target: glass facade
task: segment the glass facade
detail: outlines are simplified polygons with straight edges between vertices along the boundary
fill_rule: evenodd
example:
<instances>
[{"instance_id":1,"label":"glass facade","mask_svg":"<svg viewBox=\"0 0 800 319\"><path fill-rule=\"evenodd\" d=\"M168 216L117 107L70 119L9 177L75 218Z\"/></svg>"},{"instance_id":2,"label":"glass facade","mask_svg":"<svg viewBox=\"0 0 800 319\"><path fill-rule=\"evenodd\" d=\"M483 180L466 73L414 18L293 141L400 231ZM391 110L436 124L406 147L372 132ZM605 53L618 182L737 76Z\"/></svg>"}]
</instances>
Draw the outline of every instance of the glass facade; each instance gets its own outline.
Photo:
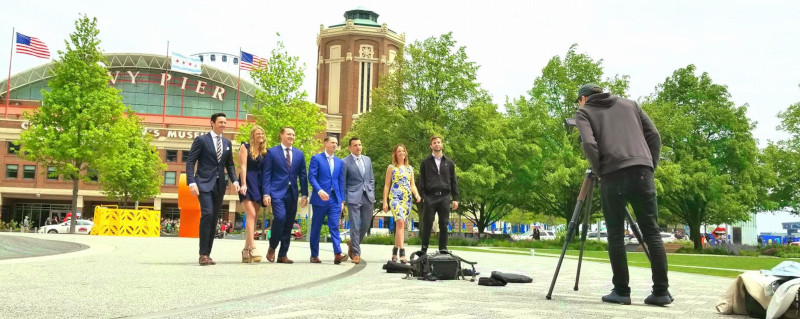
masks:
<instances>
[{"instance_id":1,"label":"glass facade","mask_svg":"<svg viewBox=\"0 0 800 319\"><path fill-rule=\"evenodd\" d=\"M169 72L171 79L167 81L168 85L166 92L166 115L208 117L215 112L225 112L229 119L235 118L237 106L236 95L236 88L210 82L206 79L192 75L175 72ZM121 91L124 104L130 107L137 113L156 114L162 114L163 110L165 89L161 84L163 76L161 70L145 69L111 70L112 85ZM45 81L38 81L13 90L10 99L35 100L43 100L42 90L47 89ZM245 104L251 105L253 101L251 97L245 94L240 94L239 119L246 119Z\"/></svg>"}]
</instances>

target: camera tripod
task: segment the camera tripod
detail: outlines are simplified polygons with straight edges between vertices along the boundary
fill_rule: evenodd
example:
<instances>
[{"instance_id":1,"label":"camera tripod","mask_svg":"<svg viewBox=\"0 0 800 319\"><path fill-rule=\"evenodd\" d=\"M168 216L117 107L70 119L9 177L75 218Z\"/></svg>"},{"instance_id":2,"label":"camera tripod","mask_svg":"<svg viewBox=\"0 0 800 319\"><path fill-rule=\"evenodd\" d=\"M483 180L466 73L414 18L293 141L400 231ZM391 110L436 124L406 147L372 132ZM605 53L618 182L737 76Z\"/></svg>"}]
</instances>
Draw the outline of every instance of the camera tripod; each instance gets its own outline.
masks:
<instances>
[{"instance_id":1,"label":"camera tripod","mask_svg":"<svg viewBox=\"0 0 800 319\"><path fill-rule=\"evenodd\" d=\"M552 293L568 246L576 231L578 231L578 224L581 220L583 224L580 241L580 249L574 290L578 291L583 252L588 230L591 211L593 190L598 182L590 167L586 172L585 178L582 184L575 208L568 227L563 248L546 298L548 300L552 299ZM650 257L649 250L644 242L642 234L637 224L634 222L630 212L626 211L626 219L639 243L642 247L649 261ZM599 228L597 232L599 240Z\"/></svg>"}]
</instances>

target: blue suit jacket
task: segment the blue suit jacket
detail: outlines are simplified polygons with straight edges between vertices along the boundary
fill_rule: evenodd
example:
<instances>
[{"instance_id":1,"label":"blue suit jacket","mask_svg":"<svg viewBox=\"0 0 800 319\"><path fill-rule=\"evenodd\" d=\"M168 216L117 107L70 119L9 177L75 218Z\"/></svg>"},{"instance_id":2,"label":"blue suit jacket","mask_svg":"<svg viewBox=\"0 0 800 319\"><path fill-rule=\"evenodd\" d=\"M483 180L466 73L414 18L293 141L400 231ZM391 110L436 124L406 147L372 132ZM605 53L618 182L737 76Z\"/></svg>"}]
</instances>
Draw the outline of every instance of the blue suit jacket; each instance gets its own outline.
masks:
<instances>
[{"instance_id":1,"label":"blue suit jacket","mask_svg":"<svg viewBox=\"0 0 800 319\"><path fill-rule=\"evenodd\" d=\"M189 155L187 157L186 164L187 184L196 183L200 192L208 192L212 190L215 182L219 183L222 188L226 187L225 176L226 169L231 182L237 182L234 164L232 156L232 147L231 141L226 138L222 137L222 157L221 161L217 162L216 151L213 139L210 133L206 133L196 138L192 144ZM197 164L197 168L195 172L195 164Z\"/></svg>"},{"instance_id":2,"label":"blue suit jacket","mask_svg":"<svg viewBox=\"0 0 800 319\"><path fill-rule=\"evenodd\" d=\"M298 179L299 177L300 193L304 196L308 196L308 184L306 172L304 153L296 148L292 146L292 160L291 167L287 167L283 146L280 144L269 149L266 155L262 169L262 195L269 195L274 200L279 200L284 198L291 189L289 196L297 196L298 192Z\"/></svg>"},{"instance_id":3,"label":"blue suit jacket","mask_svg":"<svg viewBox=\"0 0 800 319\"><path fill-rule=\"evenodd\" d=\"M362 193L366 192L369 199L373 204L375 201L375 194L374 196L375 182L371 159L367 156L362 154L361 156L365 169L363 176L360 171L353 155L352 154L343 160L345 176L346 192L346 200L348 204L361 204Z\"/></svg>"},{"instance_id":4,"label":"blue suit jacket","mask_svg":"<svg viewBox=\"0 0 800 319\"><path fill-rule=\"evenodd\" d=\"M310 202L313 205L322 205L339 204L344 201L344 178L342 160L334 156L334 170L332 175L330 169L325 152L312 156L309 168L309 181L312 187L312 192ZM321 189L330 195L335 193L338 202L332 203L333 197L327 201L322 200L318 193Z\"/></svg>"}]
</instances>

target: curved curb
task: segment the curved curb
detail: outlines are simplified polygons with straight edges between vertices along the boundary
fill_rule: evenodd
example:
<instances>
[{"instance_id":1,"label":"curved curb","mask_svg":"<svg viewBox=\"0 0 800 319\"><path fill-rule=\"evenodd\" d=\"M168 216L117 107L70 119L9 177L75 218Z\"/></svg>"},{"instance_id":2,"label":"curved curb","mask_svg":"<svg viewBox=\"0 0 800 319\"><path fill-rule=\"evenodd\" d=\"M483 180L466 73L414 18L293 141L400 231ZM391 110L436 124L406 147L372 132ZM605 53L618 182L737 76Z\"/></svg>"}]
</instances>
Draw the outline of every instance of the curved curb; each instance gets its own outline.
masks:
<instances>
[{"instance_id":1,"label":"curved curb","mask_svg":"<svg viewBox=\"0 0 800 319\"><path fill-rule=\"evenodd\" d=\"M102 244L89 244L72 240L62 240L44 239L33 236L25 235L0 235L0 237L4 236L29 239L39 241L48 241L70 243L79 245L79 249L74 251L60 253L58 252L51 254L27 257L23 256L0 260L0 265L15 264L51 261L89 256L99 254L105 253L115 250L113 246Z\"/></svg>"},{"instance_id":2,"label":"curved curb","mask_svg":"<svg viewBox=\"0 0 800 319\"><path fill-rule=\"evenodd\" d=\"M180 317L185 314L213 308L222 307L234 304L260 299L272 295L299 290L315 287L324 284L351 276L366 268L367 262L363 260L362 261L346 271L333 276L310 282L263 293L247 296L239 297L235 299L222 300L201 305L196 305L159 312L154 312L130 316L116 317L119 318L149 318L172 317Z\"/></svg>"}]
</instances>

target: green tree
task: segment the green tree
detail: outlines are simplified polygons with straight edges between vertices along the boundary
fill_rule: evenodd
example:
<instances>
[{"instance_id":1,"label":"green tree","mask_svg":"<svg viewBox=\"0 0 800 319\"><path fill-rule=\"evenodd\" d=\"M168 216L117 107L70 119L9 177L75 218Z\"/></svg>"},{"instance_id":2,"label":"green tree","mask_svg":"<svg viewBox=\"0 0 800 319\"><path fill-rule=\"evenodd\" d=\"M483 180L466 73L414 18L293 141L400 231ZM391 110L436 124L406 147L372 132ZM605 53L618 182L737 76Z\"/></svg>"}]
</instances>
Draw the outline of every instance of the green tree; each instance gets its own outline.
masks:
<instances>
[{"instance_id":1,"label":"green tree","mask_svg":"<svg viewBox=\"0 0 800 319\"><path fill-rule=\"evenodd\" d=\"M75 22L76 29L65 42L66 47L65 51L58 51L59 58L54 64L53 76L48 83L49 90L43 90L43 102L41 107L31 113L27 111L24 116L31 124L30 129L23 131L20 140L26 158L57 169L55 173L70 177L73 183L72 204L73 213L77 212L79 181L88 179L88 167L96 165L101 150L109 149L115 143L110 132L118 120L125 117L126 108L123 104L118 90L108 85L110 78L104 65L104 57L99 47L100 41L98 37L97 20L84 15ZM72 218L70 233L74 232L77 218Z\"/></svg>"},{"instance_id":2,"label":"green tree","mask_svg":"<svg viewBox=\"0 0 800 319\"><path fill-rule=\"evenodd\" d=\"M102 190L108 197L121 200L124 206L128 206L129 202L150 198L160 194L160 187L163 181L163 172L166 168L154 146L151 145L152 135L143 133L144 129L136 115L130 112L129 116L118 121L112 128L110 132L112 140L119 141L107 149L99 159L97 165L99 173L99 180Z\"/></svg>"},{"instance_id":3,"label":"green tree","mask_svg":"<svg viewBox=\"0 0 800 319\"><path fill-rule=\"evenodd\" d=\"M563 120L573 117L578 105L574 102L577 97L577 90L582 84L595 83L605 88L613 94L624 97L628 88L628 75L616 75L612 78L603 79L604 73L602 65L603 59L595 60L587 54L577 52L577 44L573 44L563 57L554 56L542 70L542 74L534 80L533 86L526 97L521 96L508 102L506 106L514 130L510 132L510 139L519 141L516 147L511 148L512 154L507 157L514 162L515 171L514 190L518 207L531 211L558 216L570 220L585 172L589 165L583 157L576 129L567 130ZM599 196L594 196L594 213L600 213Z\"/></svg>"},{"instance_id":4,"label":"green tree","mask_svg":"<svg viewBox=\"0 0 800 319\"><path fill-rule=\"evenodd\" d=\"M774 207L768 207L767 210L787 209L795 214L800 214L800 190L797 186L800 182L800 102L791 105L784 111L777 115L781 120L781 124L777 129L791 134L788 140L772 142L764 149L762 157L764 162L776 173L776 184L769 194Z\"/></svg>"},{"instance_id":5,"label":"green tree","mask_svg":"<svg viewBox=\"0 0 800 319\"><path fill-rule=\"evenodd\" d=\"M646 100L643 107L654 122L660 133L664 148L656 174L660 211L669 213L689 226L696 250L701 247L700 226L705 223L730 223L749 219L749 214L769 205L765 190L775 181L770 174L769 167L760 163L758 150L751 131L755 125L746 117L747 105L735 106L725 85L714 84L707 72L697 76L694 64L675 71L661 84L656 87L656 92Z\"/></svg>"},{"instance_id":6,"label":"green tree","mask_svg":"<svg viewBox=\"0 0 800 319\"><path fill-rule=\"evenodd\" d=\"M487 93L481 89L476 80L477 64L469 60L464 46L458 46L450 32L437 37L433 37L407 45L389 74L382 79L380 87L374 91L372 111L361 115L343 141L344 144L350 136L360 136L365 147L365 153L373 159L376 179L376 194L381 199L385 177L384 168L391 163L391 151L396 144L405 144L408 150L410 164L417 170L421 161L431 153L429 140L432 135L443 135L445 143L445 154L455 161L461 194L459 213L464 214L477 224L488 224L487 220L496 221L512 209L505 200L495 203L487 202L502 196L503 192L498 188L510 174L505 160L505 145L494 146L492 141L501 141L501 134L473 134L485 130L497 132L503 128L503 116L491 102Z\"/></svg>"},{"instance_id":7,"label":"green tree","mask_svg":"<svg viewBox=\"0 0 800 319\"><path fill-rule=\"evenodd\" d=\"M254 116L255 122L266 130L267 137L267 143L275 144L280 143L279 134L281 128L287 126L293 126L297 137L294 146L306 154L306 162L310 161L311 155L318 151L323 144L315 137L325 129L325 118L316 104L306 101L307 93L302 88L305 65L300 65L298 56L289 55L282 41L277 41L277 46L272 51L266 65L251 71L251 76L255 82L262 90L256 92L252 106L245 104L245 109ZM251 125L242 125L240 129L240 140L246 140L249 136Z\"/></svg>"}]
</instances>

